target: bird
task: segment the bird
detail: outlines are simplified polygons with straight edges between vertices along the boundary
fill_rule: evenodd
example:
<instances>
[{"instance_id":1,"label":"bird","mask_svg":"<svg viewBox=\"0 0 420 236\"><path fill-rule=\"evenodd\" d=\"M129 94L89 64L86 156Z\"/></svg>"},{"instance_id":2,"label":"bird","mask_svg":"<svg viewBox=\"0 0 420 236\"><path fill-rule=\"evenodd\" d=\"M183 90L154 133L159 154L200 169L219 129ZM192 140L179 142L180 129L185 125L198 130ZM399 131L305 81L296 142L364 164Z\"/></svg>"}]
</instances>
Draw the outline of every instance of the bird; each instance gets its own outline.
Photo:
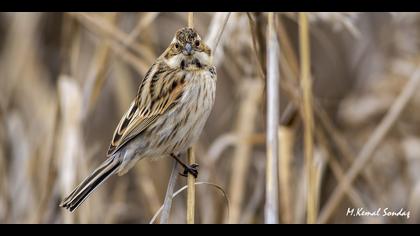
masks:
<instances>
[{"instance_id":1,"label":"bird","mask_svg":"<svg viewBox=\"0 0 420 236\"><path fill-rule=\"evenodd\" d=\"M112 175L125 175L140 159L158 159L162 157L172 157L184 167L184 172L179 174L186 176L190 173L196 178L198 174L198 165L194 163L190 165L184 163L180 160L180 156L197 141L210 114L215 100L217 75L216 68L213 64L212 50L201 38L195 29L188 27L177 30L171 42L167 48L156 60L147 72L140 83L137 93L126 112L118 124L114 133L104 161L87 177L58 205L72 212L76 209L103 183Z\"/></svg>"}]
</instances>

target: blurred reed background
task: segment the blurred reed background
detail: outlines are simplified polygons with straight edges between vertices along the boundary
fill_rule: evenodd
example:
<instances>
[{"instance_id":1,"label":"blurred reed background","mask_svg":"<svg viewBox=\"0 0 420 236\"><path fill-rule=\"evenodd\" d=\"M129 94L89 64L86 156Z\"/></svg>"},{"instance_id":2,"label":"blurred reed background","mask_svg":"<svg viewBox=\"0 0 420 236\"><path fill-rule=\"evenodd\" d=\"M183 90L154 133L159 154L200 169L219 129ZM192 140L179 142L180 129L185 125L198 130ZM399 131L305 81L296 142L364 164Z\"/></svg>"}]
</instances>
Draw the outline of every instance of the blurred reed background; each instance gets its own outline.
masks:
<instances>
[{"instance_id":1,"label":"blurred reed background","mask_svg":"<svg viewBox=\"0 0 420 236\"><path fill-rule=\"evenodd\" d=\"M216 103L199 142L195 147L195 155L200 167L199 182L210 182L222 187L229 198L229 207L221 192L209 185L196 185L195 223L420 223L420 92L419 82L420 13L230 13L199 13L194 13L194 27L212 45L220 39L214 57L218 75ZM168 45L176 30L187 25L187 13L0 13L0 223L148 223L163 203L173 160L141 161L127 175L112 178L101 186L73 215L58 207L59 201L103 160L115 127L137 91L137 86L149 67ZM411 210L411 217L345 217L348 207L362 207L368 210L383 208ZM186 190L174 198L169 223L186 223ZM176 190L187 184L186 178L178 178Z\"/></svg>"}]
</instances>

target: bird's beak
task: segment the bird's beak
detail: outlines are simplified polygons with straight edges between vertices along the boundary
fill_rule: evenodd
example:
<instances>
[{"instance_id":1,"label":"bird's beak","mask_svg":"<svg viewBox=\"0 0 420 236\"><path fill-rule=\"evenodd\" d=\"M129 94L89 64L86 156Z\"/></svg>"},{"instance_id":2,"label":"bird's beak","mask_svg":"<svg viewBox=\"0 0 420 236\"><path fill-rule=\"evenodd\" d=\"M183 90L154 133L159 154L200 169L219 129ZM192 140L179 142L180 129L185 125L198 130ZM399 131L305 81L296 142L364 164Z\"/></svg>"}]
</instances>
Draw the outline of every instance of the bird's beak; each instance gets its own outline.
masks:
<instances>
[{"instance_id":1,"label":"bird's beak","mask_svg":"<svg viewBox=\"0 0 420 236\"><path fill-rule=\"evenodd\" d=\"M191 55L192 51L192 47L190 43L187 43L184 48L184 53L188 55Z\"/></svg>"}]
</instances>

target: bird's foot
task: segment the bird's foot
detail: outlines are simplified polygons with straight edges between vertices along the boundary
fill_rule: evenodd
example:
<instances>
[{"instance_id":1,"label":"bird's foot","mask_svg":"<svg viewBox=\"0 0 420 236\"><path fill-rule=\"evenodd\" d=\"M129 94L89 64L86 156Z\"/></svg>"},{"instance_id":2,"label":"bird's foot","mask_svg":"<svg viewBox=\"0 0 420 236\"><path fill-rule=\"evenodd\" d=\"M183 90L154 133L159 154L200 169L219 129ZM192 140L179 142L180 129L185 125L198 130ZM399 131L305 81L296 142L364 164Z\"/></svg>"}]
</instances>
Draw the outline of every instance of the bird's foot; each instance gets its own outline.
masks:
<instances>
[{"instance_id":1,"label":"bird's foot","mask_svg":"<svg viewBox=\"0 0 420 236\"><path fill-rule=\"evenodd\" d=\"M191 174L196 178L197 178L198 174L199 165L195 163L194 163L190 165L185 165L183 173L178 173L182 176L187 177L189 172Z\"/></svg>"}]
</instances>

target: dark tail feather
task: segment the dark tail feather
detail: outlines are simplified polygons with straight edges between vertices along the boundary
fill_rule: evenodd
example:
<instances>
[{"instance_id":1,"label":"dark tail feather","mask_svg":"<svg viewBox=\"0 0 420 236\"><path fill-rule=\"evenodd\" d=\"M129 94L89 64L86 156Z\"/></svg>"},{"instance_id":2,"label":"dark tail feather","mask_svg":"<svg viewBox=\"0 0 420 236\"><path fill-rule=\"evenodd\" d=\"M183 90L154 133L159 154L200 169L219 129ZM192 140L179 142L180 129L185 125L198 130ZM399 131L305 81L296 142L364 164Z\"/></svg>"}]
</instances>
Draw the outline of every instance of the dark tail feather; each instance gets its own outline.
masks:
<instances>
[{"instance_id":1,"label":"dark tail feather","mask_svg":"<svg viewBox=\"0 0 420 236\"><path fill-rule=\"evenodd\" d=\"M121 163L117 158L111 157L102 163L100 167L99 167L70 193L60 204L60 207L64 207L72 212L84 202L94 190L113 174L117 170Z\"/></svg>"}]
</instances>

